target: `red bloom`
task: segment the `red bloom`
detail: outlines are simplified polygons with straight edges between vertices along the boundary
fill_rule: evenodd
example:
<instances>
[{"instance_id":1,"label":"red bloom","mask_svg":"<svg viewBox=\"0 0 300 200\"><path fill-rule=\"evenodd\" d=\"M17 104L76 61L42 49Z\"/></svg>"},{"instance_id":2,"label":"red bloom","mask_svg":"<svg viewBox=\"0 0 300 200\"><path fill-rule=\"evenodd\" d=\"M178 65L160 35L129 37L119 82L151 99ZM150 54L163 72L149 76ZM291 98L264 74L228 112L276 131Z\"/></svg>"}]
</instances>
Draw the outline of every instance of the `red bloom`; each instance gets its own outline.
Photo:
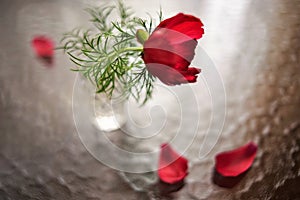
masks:
<instances>
[{"instance_id":1,"label":"red bloom","mask_svg":"<svg viewBox=\"0 0 300 200\"><path fill-rule=\"evenodd\" d=\"M51 38L49 38L45 36L37 36L32 40L31 44L37 56L44 59L51 59L53 57L54 49L54 43Z\"/></svg>"},{"instance_id":2,"label":"red bloom","mask_svg":"<svg viewBox=\"0 0 300 200\"><path fill-rule=\"evenodd\" d=\"M194 53L197 43L196 39L200 39L204 33L202 22L197 18L191 15L180 13L175 16L165 20L160 23L150 36L148 40L145 41L144 46L143 55L142 57L149 72L160 79L164 83L168 85L173 85L191 82L196 82L197 77L196 75L200 73L200 69L192 67L188 68L194 56Z\"/></svg>"},{"instance_id":3,"label":"red bloom","mask_svg":"<svg viewBox=\"0 0 300 200\"><path fill-rule=\"evenodd\" d=\"M217 172L223 176L230 176L232 177L237 176L249 169L253 162L255 158L257 150L257 145L251 142L247 144L246 145L231 151L223 152L217 155L216 158L216 168Z\"/></svg>"},{"instance_id":4,"label":"red bloom","mask_svg":"<svg viewBox=\"0 0 300 200\"><path fill-rule=\"evenodd\" d=\"M187 159L179 155L173 150L169 144L161 144L161 149L159 161L159 166L158 173L159 177L162 181L166 183L173 184L177 183L183 180L187 175L188 166L188 162Z\"/></svg>"}]
</instances>

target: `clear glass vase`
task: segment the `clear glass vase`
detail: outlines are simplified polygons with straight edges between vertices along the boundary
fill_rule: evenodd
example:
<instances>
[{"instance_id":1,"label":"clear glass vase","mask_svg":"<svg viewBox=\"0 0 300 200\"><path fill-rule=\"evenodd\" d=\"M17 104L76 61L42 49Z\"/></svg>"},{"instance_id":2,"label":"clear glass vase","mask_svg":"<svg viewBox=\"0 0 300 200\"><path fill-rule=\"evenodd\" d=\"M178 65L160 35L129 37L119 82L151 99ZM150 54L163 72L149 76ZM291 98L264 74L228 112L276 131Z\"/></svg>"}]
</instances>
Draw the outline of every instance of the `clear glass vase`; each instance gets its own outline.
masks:
<instances>
[{"instance_id":1,"label":"clear glass vase","mask_svg":"<svg viewBox=\"0 0 300 200\"><path fill-rule=\"evenodd\" d=\"M108 95L95 93L94 96L94 112L95 116L94 125L100 130L108 132L116 130L120 128L125 124L126 120L124 113L124 100L116 99L111 99L106 96Z\"/></svg>"},{"instance_id":2,"label":"clear glass vase","mask_svg":"<svg viewBox=\"0 0 300 200\"><path fill-rule=\"evenodd\" d=\"M76 82L77 87L74 87L74 90L84 90L80 93L85 93L84 96L89 97L88 102L90 106L89 110L91 111L91 115L93 119L91 120L94 126L101 131L109 132L114 131L120 128L125 124L126 120L124 109L125 99L117 98L120 93L120 88L115 88L114 94L111 98L104 93L96 93L96 88L91 82L91 81L82 75L79 76Z\"/></svg>"}]
</instances>

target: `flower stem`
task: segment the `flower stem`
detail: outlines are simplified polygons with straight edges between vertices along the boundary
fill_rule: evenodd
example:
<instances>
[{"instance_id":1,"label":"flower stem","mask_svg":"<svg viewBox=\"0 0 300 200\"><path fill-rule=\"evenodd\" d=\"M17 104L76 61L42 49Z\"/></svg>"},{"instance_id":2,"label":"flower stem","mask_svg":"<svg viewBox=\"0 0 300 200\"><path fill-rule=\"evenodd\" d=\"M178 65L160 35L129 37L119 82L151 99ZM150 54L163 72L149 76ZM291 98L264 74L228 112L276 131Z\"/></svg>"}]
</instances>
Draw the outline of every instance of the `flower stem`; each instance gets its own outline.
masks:
<instances>
[{"instance_id":1,"label":"flower stem","mask_svg":"<svg viewBox=\"0 0 300 200\"><path fill-rule=\"evenodd\" d=\"M121 50L120 53L126 52L129 51L143 51L143 47L141 46L139 47L128 47Z\"/></svg>"},{"instance_id":2,"label":"flower stem","mask_svg":"<svg viewBox=\"0 0 300 200\"><path fill-rule=\"evenodd\" d=\"M107 53L107 57L112 57L110 58L117 56L118 56L123 53L125 52L132 51L138 51L142 52L143 51L143 47L142 46L140 47L127 47L122 49L118 51L113 51L108 54ZM101 61L107 58L105 58L101 57L103 58L96 60L99 62L103 62Z\"/></svg>"}]
</instances>

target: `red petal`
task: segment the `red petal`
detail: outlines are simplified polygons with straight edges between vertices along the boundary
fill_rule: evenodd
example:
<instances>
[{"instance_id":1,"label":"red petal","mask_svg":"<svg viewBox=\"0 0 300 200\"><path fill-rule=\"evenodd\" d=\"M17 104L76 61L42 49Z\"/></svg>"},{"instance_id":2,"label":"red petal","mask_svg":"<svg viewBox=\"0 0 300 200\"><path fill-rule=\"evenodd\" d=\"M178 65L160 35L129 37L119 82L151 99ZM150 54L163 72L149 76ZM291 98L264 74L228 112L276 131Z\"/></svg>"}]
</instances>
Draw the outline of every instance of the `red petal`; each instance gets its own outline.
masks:
<instances>
[{"instance_id":1,"label":"red petal","mask_svg":"<svg viewBox=\"0 0 300 200\"><path fill-rule=\"evenodd\" d=\"M257 145L251 142L247 144L246 145L231 151L223 152L217 155L216 158L216 168L217 172L221 174L223 176L237 176L246 171L252 164L255 158L257 150Z\"/></svg>"},{"instance_id":2,"label":"red petal","mask_svg":"<svg viewBox=\"0 0 300 200\"><path fill-rule=\"evenodd\" d=\"M159 166L158 173L159 177L162 181L170 184L174 184L179 182L183 180L187 175L188 163L187 159L179 155L172 149L170 145L166 144L161 144L161 149L159 161Z\"/></svg>"},{"instance_id":3,"label":"red petal","mask_svg":"<svg viewBox=\"0 0 300 200\"><path fill-rule=\"evenodd\" d=\"M161 22L158 26L158 28L165 28L174 30L184 34L194 39L200 39L204 33L203 27L202 29L203 24L199 18L194 17L194 16L181 13L180 13L175 16L165 20Z\"/></svg>"},{"instance_id":4,"label":"red petal","mask_svg":"<svg viewBox=\"0 0 300 200\"><path fill-rule=\"evenodd\" d=\"M51 58L53 57L54 49L54 43L51 38L49 38L45 36L36 36L32 41L31 43L34 50L37 56L43 58Z\"/></svg>"},{"instance_id":5,"label":"red petal","mask_svg":"<svg viewBox=\"0 0 300 200\"><path fill-rule=\"evenodd\" d=\"M200 73L201 70L197 68L189 68L187 69L189 70L185 71L176 70L172 68L165 65L152 63L150 63L146 65L147 69L152 75L157 77L161 81L165 84L170 85L177 85L187 83L191 83L196 82L197 78L196 74Z\"/></svg>"},{"instance_id":6,"label":"red petal","mask_svg":"<svg viewBox=\"0 0 300 200\"><path fill-rule=\"evenodd\" d=\"M195 76L201 72L201 69L195 68L191 67L193 68L188 68L188 70L180 73L186 78L184 79L191 83L194 82L196 82L197 78L197 76Z\"/></svg>"},{"instance_id":7,"label":"red petal","mask_svg":"<svg viewBox=\"0 0 300 200\"><path fill-rule=\"evenodd\" d=\"M192 40L185 41L181 43L176 43L177 40L174 40L173 44L163 37L159 38L151 36L149 40L146 41L144 48L144 54L143 58L145 63L160 63L179 70L187 70L187 69L195 55L194 51L196 47L198 41Z\"/></svg>"},{"instance_id":8,"label":"red petal","mask_svg":"<svg viewBox=\"0 0 300 200\"><path fill-rule=\"evenodd\" d=\"M161 81L165 84L170 85L176 85L184 83L188 83L188 82L185 78L180 72L169 67L165 65L157 64L152 64L152 63L146 65L147 69L152 75L157 77Z\"/></svg>"},{"instance_id":9,"label":"red petal","mask_svg":"<svg viewBox=\"0 0 300 200\"><path fill-rule=\"evenodd\" d=\"M158 64L165 65L172 68L180 70L187 70L187 69L190 64L191 63L187 60L182 58L181 56L168 51L166 51L162 49L158 49L148 48L149 49L144 49L144 54L143 59L146 65L147 64L155 63Z\"/></svg>"}]
</instances>

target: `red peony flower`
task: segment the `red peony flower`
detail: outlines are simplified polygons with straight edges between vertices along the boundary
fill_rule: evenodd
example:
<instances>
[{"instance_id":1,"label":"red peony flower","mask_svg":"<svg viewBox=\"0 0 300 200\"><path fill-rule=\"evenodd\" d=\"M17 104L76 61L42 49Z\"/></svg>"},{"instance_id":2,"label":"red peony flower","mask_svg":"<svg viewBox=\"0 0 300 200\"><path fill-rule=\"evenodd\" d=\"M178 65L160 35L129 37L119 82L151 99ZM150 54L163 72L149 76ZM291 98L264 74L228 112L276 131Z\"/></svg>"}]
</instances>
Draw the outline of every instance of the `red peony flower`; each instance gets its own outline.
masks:
<instances>
[{"instance_id":1,"label":"red peony flower","mask_svg":"<svg viewBox=\"0 0 300 200\"><path fill-rule=\"evenodd\" d=\"M177 183L184 180L183 179L187 176L188 164L188 163L187 159L179 155L173 150L169 144L161 144L161 149L159 161L159 166L158 173L160 180L166 183L173 184Z\"/></svg>"},{"instance_id":2,"label":"red peony flower","mask_svg":"<svg viewBox=\"0 0 300 200\"><path fill-rule=\"evenodd\" d=\"M232 177L237 176L249 169L253 162L255 158L257 150L257 145L251 142L247 144L246 145L231 151L223 152L217 155L216 158L216 170L220 175L228 177L228 176Z\"/></svg>"},{"instance_id":3,"label":"red peony flower","mask_svg":"<svg viewBox=\"0 0 300 200\"><path fill-rule=\"evenodd\" d=\"M53 57L54 51L54 43L51 38L49 38L45 36L38 36L34 37L31 43L33 49L34 49L36 56L43 59L49 61L47 62L51 62Z\"/></svg>"},{"instance_id":4,"label":"red peony flower","mask_svg":"<svg viewBox=\"0 0 300 200\"><path fill-rule=\"evenodd\" d=\"M202 22L197 18L191 15L180 13L175 16L161 22L156 28L144 44L143 53L142 57L146 65L147 69L152 75L157 77L164 83L168 85L173 85L196 82L197 76L201 70L193 67L188 67L194 57L194 51L197 45L197 39L200 39L204 33Z\"/></svg>"}]
</instances>

